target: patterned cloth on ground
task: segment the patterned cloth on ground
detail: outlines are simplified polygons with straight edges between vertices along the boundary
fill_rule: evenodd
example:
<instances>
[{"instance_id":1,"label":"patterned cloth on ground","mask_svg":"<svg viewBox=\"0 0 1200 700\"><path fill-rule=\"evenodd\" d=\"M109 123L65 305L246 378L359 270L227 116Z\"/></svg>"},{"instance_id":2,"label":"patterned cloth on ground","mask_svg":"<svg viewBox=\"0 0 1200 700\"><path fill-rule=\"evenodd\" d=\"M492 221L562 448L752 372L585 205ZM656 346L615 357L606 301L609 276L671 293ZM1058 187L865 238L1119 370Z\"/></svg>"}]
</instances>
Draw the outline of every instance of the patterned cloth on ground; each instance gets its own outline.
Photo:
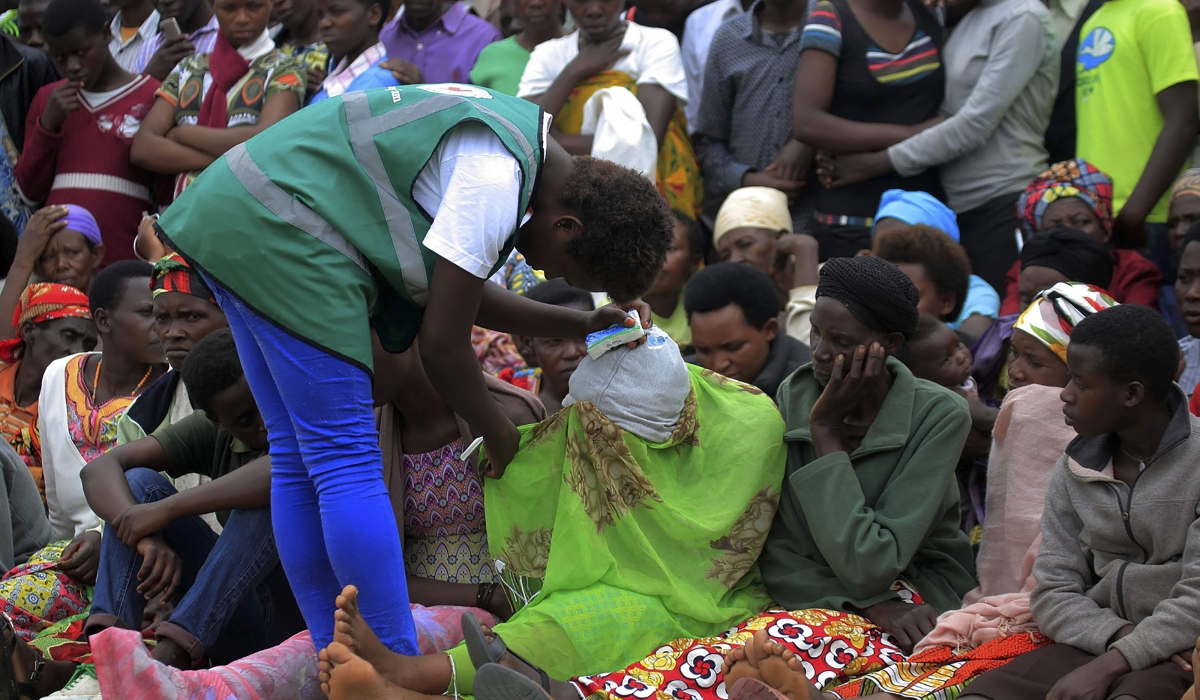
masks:
<instances>
[{"instance_id":1,"label":"patterned cloth on ground","mask_svg":"<svg viewBox=\"0 0 1200 700\"><path fill-rule=\"evenodd\" d=\"M736 647L744 646L758 630L766 630L769 636L800 657L808 680L821 689L829 689L860 675L887 667L906 658L892 637L862 617L833 610L811 609L793 612L770 610L717 637L676 640L660 647L645 659L619 672L575 678L574 683L584 697L594 700L621 700L671 697L683 700L715 700L729 697L724 680L726 655ZM920 602L919 596L912 592L913 601Z\"/></svg>"},{"instance_id":2,"label":"patterned cloth on ground","mask_svg":"<svg viewBox=\"0 0 1200 700\"><path fill-rule=\"evenodd\" d=\"M1018 656L1050 644L1050 639L1036 633L999 638L960 654L948 646L933 647L910 658L906 662L898 663L836 688L832 692L841 698L855 698L874 693L884 692L907 698L920 698L926 700L956 700L970 682L982 674L1004 665Z\"/></svg>"},{"instance_id":3,"label":"patterned cloth on ground","mask_svg":"<svg viewBox=\"0 0 1200 700\"><path fill-rule=\"evenodd\" d=\"M0 599L3 605L3 612L11 618L19 635L27 642L54 624L88 612L91 596L90 589L56 569L63 551L71 542L64 540L52 543L32 555L27 563L15 568L0 579Z\"/></svg>"}]
</instances>

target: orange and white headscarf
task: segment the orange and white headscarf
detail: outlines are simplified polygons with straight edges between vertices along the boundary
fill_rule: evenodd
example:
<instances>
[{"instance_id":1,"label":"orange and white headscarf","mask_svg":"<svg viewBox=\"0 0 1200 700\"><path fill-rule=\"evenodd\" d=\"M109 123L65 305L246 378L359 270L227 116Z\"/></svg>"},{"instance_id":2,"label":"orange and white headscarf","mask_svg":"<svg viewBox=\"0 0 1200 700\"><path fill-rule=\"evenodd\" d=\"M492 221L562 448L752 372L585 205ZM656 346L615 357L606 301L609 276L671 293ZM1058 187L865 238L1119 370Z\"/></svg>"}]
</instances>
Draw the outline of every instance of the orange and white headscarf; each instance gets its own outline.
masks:
<instances>
[{"instance_id":1,"label":"orange and white headscarf","mask_svg":"<svg viewBox=\"0 0 1200 700\"><path fill-rule=\"evenodd\" d=\"M1098 287L1078 282L1061 282L1041 292L1017 319L1014 329L1026 332L1045 345L1066 363L1069 338L1074 327L1086 317L1119 304L1106 291Z\"/></svg>"},{"instance_id":2,"label":"orange and white headscarf","mask_svg":"<svg viewBox=\"0 0 1200 700\"><path fill-rule=\"evenodd\" d=\"M11 364L20 359L25 345L24 341L20 334L21 327L27 322L39 323L66 318L91 318L88 297L81 291L68 285L53 283L37 283L27 286L22 293L13 314L12 323L17 337L0 341L0 361Z\"/></svg>"}]
</instances>

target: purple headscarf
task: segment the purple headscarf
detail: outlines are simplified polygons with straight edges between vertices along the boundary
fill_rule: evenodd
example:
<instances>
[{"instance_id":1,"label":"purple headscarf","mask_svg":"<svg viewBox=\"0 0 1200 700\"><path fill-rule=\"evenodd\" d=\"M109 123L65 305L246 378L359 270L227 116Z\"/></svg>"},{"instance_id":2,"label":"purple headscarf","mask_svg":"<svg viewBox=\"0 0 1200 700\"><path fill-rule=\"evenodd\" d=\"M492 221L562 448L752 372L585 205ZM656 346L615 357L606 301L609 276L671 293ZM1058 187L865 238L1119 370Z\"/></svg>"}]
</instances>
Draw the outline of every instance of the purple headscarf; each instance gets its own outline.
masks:
<instances>
[{"instance_id":1,"label":"purple headscarf","mask_svg":"<svg viewBox=\"0 0 1200 700\"><path fill-rule=\"evenodd\" d=\"M64 206L69 210L64 220L67 229L78 232L95 245L103 244L99 227L93 215L86 209L78 205L68 204Z\"/></svg>"}]
</instances>

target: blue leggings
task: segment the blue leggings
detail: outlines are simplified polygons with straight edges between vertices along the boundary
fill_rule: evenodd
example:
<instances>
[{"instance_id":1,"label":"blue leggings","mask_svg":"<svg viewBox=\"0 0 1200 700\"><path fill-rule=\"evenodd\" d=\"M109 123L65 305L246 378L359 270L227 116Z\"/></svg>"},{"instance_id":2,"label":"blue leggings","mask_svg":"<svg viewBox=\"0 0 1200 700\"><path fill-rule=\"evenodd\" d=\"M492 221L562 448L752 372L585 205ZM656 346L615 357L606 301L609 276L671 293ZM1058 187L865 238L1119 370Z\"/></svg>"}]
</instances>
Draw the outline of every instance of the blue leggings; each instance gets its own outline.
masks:
<instances>
[{"instance_id":1,"label":"blue leggings","mask_svg":"<svg viewBox=\"0 0 1200 700\"><path fill-rule=\"evenodd\" d=\"M344 585L357 585L362 616L386 647L404 655L420 655L409 603L401 541L382 471L382 458L373 414L372 377L364 370L292 336L259 315L209 277L208 282L227 317L249 385L268 430L272 463L272 519L279 556L318 650L333 642L335 600Z\"/></svg>"}]
</instances>

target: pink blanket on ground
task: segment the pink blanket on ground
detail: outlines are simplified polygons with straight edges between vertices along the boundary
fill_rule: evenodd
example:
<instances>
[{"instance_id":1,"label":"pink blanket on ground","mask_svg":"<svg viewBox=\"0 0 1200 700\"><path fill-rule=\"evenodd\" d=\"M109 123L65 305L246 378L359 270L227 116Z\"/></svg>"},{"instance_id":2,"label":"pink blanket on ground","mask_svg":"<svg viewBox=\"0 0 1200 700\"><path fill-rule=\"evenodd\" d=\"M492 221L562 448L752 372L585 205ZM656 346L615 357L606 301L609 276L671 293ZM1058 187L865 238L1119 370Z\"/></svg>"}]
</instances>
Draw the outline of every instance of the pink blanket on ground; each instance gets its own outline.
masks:
<instances>
[{"instance_id":1,"label":"pink blanket on ground","mask_svg":"<svg viewBox=\"0 0 1200 700\"><path fill-rule=\"evenodd\" d=\"M1030 597L1035 583L1031 573L1041 538L1040 526L1046 486L1055 465L1076 432L1064 423L1059 387L1029 386L1009 392L1002 404L994 430L988 468L985 522L977 567L980 586L963 597L964 608L942 614L932 632L916 646L915 653L936 646L970 649L997 638L1020 632L1034 632L1038 629L1030 614Z\"/></svg>"},{"instance_id":2,"label":"pink blanket on ground","mask_svg":"<svg viewBox=\"0 0 1200 700\"><path fill-rule=\"evenodd\" d=\"M169 667L152 659L138 632L113 628L94 635L90 640L102 696L127 700L324 700L317 679L317 653L309 634L306 630L279 645L224 666L198 671L183 671ZM414 604L412 611L418 632L418 643L423 654L430 654L448 650L462 642L461 619L464 612L471 612L482 620L492 620L490 613L473 608L451 607L427 608Z\"/></svg>"}]
</instances>

